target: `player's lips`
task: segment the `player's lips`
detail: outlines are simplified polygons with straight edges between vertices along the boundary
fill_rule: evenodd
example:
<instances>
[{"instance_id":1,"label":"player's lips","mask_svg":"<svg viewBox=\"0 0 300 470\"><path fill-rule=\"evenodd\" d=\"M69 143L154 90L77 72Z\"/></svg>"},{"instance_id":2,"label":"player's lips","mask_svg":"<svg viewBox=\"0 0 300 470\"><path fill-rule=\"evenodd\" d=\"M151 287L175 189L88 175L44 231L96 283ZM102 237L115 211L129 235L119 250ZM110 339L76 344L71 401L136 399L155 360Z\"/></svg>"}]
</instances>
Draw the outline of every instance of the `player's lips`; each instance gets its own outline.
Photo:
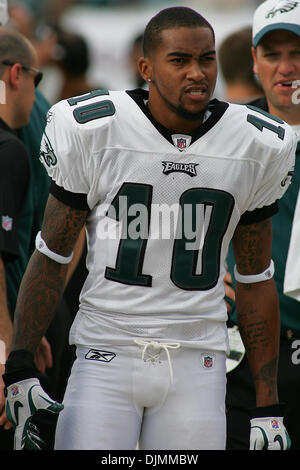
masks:
<instances>
[{"instance_id":1,"label":"player's lips","mask_svg":"<svg viewBox=\"0 0 300 470\"><path fill-rule=\"evenodd\" d=\"M296 77L288 80L280 80L275 83L275 86L284 89L288 89L295 88L295 84L297 81Z\"/></svg>"},{"instance_id":2,"label":"player's lips","mask_svg":"<svg viewBox=\"0 0 300 470\"><path fill-rule=\"evenodd\" d=\"M201 101L207 95L208 89L206 86L202 85L203 86L191 86L187 87L184 89L184 93L190 97L193 101Z\"/></svg>"}]
</instances>

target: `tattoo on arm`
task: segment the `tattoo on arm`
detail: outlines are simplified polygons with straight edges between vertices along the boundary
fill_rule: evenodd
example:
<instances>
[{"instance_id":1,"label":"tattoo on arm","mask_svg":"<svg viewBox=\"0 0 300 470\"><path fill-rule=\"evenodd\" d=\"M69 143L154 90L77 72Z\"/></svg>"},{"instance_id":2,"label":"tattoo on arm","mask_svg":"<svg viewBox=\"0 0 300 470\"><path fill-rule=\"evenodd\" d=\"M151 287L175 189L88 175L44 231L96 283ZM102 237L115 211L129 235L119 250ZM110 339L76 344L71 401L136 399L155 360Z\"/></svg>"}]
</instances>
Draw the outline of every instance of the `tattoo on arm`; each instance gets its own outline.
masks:
<instances>
[{"instance_id":1,"label":"tattoo on arm","mask_svg":"<svg viewBox=\"0 0 300 470\"><path fill-rule=\"evenodd\" d=\"M75 244L81 230L85 223L88 213L87 211L79 210L74 209L59 202L50 195L47 205L46 215L43 222L42 229L42 236L50 249L55 252L64 256L69 256Z\"/></svg>"},{"instance_id":2,"label":"tattoo on arm","mask_svg":"<svg viewBox=\"0 0 300 470\"><path fill-rule=\"evenodd\" d=\"M236 289L236 304L239 328L246 350L256 387L258 400L257 406L278 402L277 385L277 373L279 332L280 328L278 298L277 291L274 279L261 282L245 284L237 282ZM271 244L272 238L271 221L268 219L265 221L247 226L239 226L236 230L233 240L233 244L238 272L242 274L258 274L265 270L269 265L271 257Z\"/></svg>"},{"instance_id":3,"label":"tattoo on arm","mask_svg":"<svg viewBox=\"0 0 300 470\"><path fill-rule=\"evenodd\" d=\"M245 346L248 359L252 372L255 385L259 390L263 390L263 394L259 397L262 401L258 406L274 403L278 402L277 385L277 372L278 356L279 334L279 313L277 292L274 279L259 283L246 285L237 284L236 302L239 330Z\"/></svg>"},{"instance_id":4,"label":"tattoo on arm","mask_svg":"<svg viewBox=\"0 0 300 470\"><path fill-rule=\"evenodd\" d=\"M46 332L53 318L62 294L68 267L57 263L39 252L35 251L30 261L22 281L19 293L15 315L14 328L13 349L26 349L34 353L42 337ZM76 210L59 202L50 196L46 210L42 230L42 235L50 249L65 256L69 255L72 251L77 238L86 221L87 211Z\"/></svg>"},{"instance_id":5,"label":"tattoo on arm","mask_svg":"<svg viewBox=\"0 0 300 470\"><path fill-rule=\"evenodd\" d=\"M271 247L272 231L270 218L259 223L250 225L238 226L233 239L233 244L238 271L242 274L257 274L263 272L268 267L271 254Z\"/></svg>"}]
</instances>

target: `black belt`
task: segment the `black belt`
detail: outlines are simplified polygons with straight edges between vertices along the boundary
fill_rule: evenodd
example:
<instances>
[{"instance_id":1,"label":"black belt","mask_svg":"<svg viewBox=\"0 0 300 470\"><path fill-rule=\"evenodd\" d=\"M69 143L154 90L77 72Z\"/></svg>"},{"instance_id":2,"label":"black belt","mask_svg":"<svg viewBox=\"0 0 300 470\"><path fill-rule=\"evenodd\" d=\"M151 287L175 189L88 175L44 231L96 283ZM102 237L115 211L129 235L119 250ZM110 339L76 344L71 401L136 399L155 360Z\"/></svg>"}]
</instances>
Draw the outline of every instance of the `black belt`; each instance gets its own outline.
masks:
<instances>
[{"instance_id":1,"label":"black belt","mask_svg":"<svg viewBox=\"0 0 300 470\"><path fill-rule=\"evenodd\" d=\"M284 328L282 329L281 330L281 335L280 333L281 338L287 339L289 340L300 339L300 331L292 329L288 329Z\"/></svg>"}]
</instances>

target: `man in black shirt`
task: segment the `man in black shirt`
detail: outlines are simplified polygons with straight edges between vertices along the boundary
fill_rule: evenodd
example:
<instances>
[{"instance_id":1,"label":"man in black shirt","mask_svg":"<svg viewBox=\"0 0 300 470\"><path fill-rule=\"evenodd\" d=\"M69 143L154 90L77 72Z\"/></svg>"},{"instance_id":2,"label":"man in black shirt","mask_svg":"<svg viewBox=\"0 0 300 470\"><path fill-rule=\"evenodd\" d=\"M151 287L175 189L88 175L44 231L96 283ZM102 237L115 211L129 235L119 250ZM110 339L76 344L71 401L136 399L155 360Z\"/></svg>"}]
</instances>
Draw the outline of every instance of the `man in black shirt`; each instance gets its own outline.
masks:
<instances>
[{"instance_id":1,"label":"man in black shirt","mask_svg":"<svg viewBox=\"0 0 300 470\"><path fill-rule=\"evenodd\" d=\"M6 280L6 271L9 263L21 256L17 230L19 217L28 196L27 191L30 179L30 166L29 157L25 145L17 136L16 130L28 124L35 97L35 89L42 75L37 68L37 58L35 50L28 40L18 33L0 28L0 76L1 80L0 111L0 371L4 372L4 365L10 346L12 331L11 311L7 297ZM8 428L9 424L5 422L4 407L3 384L1 379L0 384L0 424L5 423L3 427Z\"/></svg>"}]
</instances>

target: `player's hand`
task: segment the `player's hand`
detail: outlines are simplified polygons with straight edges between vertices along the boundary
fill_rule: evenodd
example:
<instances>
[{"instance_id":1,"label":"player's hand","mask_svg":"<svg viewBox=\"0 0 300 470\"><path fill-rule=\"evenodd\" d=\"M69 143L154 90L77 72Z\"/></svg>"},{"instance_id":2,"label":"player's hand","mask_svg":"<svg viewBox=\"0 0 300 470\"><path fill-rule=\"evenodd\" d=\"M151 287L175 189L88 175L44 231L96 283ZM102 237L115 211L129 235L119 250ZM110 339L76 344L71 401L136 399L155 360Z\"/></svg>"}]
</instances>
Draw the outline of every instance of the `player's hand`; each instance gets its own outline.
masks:
<instances>
[{"instance_id":1,"label":"player's hand","mask_svg":"<svg viewBox=\"0 0 300 470\"><path fill-rule=\"evenodd\" d=\"M63 409L63 405L51 399L43 390L37 378L29 378L10 385L6 388L6 416L13 425L15 429L15 435L14 450L21 450L23 449L38 450L45 448L46 444L39 436L39 431L37 427L31 423L31 416L38 410L42 409L57 414Z\"/></svg>"},{"instance_id":2,"label":"player's hand","mask_svg":"<svg viewBox=\"0 0 300 470\"><path fill-rule=\"evenodd\" d=\"M43 337L39 345L35 354L34 361L37 368L41 373L45 373L47 368L51 368L53 365L53 360L52 356L51 347L46 337Z\"/></svg>"},{"instance_id":3,"label":"player's hand","mask_svg":"<svg viewBox=\"0 0 300 470\"><path fill-rule=\"evenodd\" d=\"M256 413L264 416L255 417L250 420L251 425L250 436L250 450L287 450L291 447L291 442L287 431L283 423L283 416L277 417L267 411L276 411L276 404L272 407L257 408Z\"/></svg>"}]
</instances>

